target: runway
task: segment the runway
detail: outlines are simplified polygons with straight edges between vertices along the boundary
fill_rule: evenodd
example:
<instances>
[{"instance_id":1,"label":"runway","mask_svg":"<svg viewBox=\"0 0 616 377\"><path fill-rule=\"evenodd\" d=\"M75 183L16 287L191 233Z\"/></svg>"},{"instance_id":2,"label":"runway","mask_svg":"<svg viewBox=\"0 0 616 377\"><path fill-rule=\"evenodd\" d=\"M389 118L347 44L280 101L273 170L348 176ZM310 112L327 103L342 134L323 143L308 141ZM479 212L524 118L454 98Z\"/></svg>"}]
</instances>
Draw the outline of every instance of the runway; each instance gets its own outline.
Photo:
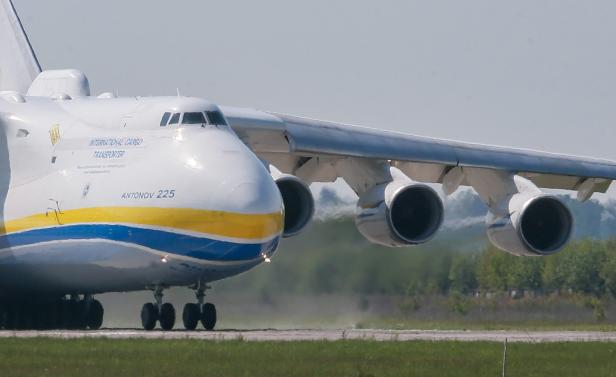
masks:
<instances>
[{"instance_id":1,"label":"runway","mask_svg":"<svg viewBox=\"0 0 616 377\"><path fill-rule=\"evenodd\" d=\"M616 332L570 331L451 331L425 330L373 330L369 329L327 330L240 330L204 331L147 331L131 329L105 329L96 331L0 331L0 338L35 338L40 337L66 339L91 338L130 339L158 339L162 340L179 339L190 339L216 341L238 340L249 341L316 341L363 340L386 341L449 341L472 342L484 341L491 342L518 342L533 343L556 342L616 342Z\"/></svg>"}]
</instances>

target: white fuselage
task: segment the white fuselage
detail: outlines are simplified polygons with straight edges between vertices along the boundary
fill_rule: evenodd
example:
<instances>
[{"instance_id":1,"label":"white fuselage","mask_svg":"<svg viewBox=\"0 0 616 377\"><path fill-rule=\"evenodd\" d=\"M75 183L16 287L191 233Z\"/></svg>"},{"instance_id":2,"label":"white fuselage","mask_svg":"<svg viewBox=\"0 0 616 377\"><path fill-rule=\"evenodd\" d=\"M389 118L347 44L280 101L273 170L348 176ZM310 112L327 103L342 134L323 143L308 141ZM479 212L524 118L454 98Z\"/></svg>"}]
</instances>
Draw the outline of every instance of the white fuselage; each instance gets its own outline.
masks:
<instances>
[{"instance_id":1,"label":"white fuselage","mask_svg":"<svg viewBox=\"0 0 616 377\"><path fill-rule=\"evenodd\" d=\"M6 132L0 146L0 196L4 204L2 216L4 231L0 237L0 292L31 291L65 293L87 293L139 290L154 286L191 285L216 280L242 272L265 260L276 250L283 226L283 205L279 191L263 163L242 143L228 126L207 124L161 124L164 113L177 114L218 111L217 105L199 99L176 97L144 98L99 98L87 97L68 100L27 97L24 103L0 100L0 123Z\"/></svg>"}]
</instances>

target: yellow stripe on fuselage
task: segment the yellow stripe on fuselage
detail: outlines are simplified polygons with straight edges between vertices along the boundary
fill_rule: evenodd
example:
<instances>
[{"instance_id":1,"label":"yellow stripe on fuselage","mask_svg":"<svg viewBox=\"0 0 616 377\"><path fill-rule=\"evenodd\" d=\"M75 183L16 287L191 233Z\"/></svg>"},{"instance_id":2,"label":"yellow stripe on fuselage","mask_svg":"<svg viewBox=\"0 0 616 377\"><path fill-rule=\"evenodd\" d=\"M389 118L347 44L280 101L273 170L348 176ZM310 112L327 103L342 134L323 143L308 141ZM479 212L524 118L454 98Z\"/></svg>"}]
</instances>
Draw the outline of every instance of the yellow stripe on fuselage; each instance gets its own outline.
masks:
<instances>
[{"instance_id":1,"label":"yellow stripe on fuselage","mask_svg":"<svg viewBox=\"0 0 616 377\"><path fill-rule=\"evenodd\" d=\"M98 223L116 223L162 227L233 238L250 239L263 239L277 235L283 230L283 213L257 214L246 214L216 211L180 208L140 207L96 207L70 210L65 210L59 215L52 211L46 214L38 214L6 222L4 230L6 234L37 228L42 228L63 225Z\"/></svg>"}]
</instances>

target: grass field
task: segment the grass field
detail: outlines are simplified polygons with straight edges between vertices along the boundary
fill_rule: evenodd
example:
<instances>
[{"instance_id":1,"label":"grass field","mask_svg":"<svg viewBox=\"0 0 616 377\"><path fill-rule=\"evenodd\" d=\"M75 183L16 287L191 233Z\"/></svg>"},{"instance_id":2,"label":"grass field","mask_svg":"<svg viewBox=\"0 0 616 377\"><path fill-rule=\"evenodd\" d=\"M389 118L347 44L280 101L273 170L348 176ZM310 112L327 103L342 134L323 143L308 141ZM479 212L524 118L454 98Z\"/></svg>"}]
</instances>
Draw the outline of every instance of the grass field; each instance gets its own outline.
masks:
<instances>
[{"instance_id":1,"label":"grass field","mask_svg":"<svg viewBox=\"0 0 616 377\"><path fill-rule=\"evenodd\" d=\"M298 342L286 343L231 341L223 342L179 340L124 340L90 339L72 340L33 339L1 339L0 344L0 376L85 376L89 377L102 376L286 376L424 376L501 376L502 344L492 343L339 341L335 342ZM614 376L616 369L616 343L565 343L521 344L517 343L508 345L508 376Z\"/></svg>"}]
</instances>

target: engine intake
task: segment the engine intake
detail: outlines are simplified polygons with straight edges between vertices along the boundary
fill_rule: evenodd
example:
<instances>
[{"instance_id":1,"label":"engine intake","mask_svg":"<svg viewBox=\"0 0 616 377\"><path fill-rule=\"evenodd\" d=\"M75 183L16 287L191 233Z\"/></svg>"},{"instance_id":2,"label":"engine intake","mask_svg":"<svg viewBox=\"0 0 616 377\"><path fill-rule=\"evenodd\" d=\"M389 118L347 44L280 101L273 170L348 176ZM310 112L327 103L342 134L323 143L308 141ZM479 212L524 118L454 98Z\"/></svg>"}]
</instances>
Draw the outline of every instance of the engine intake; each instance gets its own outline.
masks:
<instances>
[{"instance_id":1,"label":"engine intake","mask_svg":"<svg viewBox=\"0 0 616 377\"><path fill-rule=\"evenodd\" d=\"M274 180L280 191L283 201L285 212L283 237L287 238L298 234L302 232L312 220L315 209L314 199L310 190L304 182L295 176L289 175L280 175Z\"/></svg>"},{"instance_id":2,"label":"engine intake","mask_svg":"<svg viewBox=\"0 0 616 377\"><path fill-rule=\"evenodd\" d=\"M516 255L532 256L541 255L549 255L559 251L568 243L573 231L573 218L570 211L558 198L549 195L542 194L519 200L514 196L509 207L511 213L507 216L497 216L491 213L488 216L488 236L494 245L506 251Z\"/></svg>"},{"instance_id":3,"label":"engine intake","mask_svg":"<svg viewBox=\"0 0 616 377\"><path fill-rule=\"evenodd\" d=\"M360 197L356 213L356 225L361 234L370 241L384 246L397 247L415 245L424 243L431 239L440 227L443 220L443 204L437 193L427 185L406 181L395 181L377 186Z\"/></svg>"},{"instance_id":4,"label":"engine intake","mask_svg":"<svg viewBox=\"0 0 616 377\"><path fill-rule=\"evenodd\" d=\"M539 254L550 254L559 250L567 243L571 235L573 227L572 215L566 206L556 198L549 196L542 196L530 200L524 208L520 219L519 232L526 245L532 250Z\"/></svg>"}]
</instances>

